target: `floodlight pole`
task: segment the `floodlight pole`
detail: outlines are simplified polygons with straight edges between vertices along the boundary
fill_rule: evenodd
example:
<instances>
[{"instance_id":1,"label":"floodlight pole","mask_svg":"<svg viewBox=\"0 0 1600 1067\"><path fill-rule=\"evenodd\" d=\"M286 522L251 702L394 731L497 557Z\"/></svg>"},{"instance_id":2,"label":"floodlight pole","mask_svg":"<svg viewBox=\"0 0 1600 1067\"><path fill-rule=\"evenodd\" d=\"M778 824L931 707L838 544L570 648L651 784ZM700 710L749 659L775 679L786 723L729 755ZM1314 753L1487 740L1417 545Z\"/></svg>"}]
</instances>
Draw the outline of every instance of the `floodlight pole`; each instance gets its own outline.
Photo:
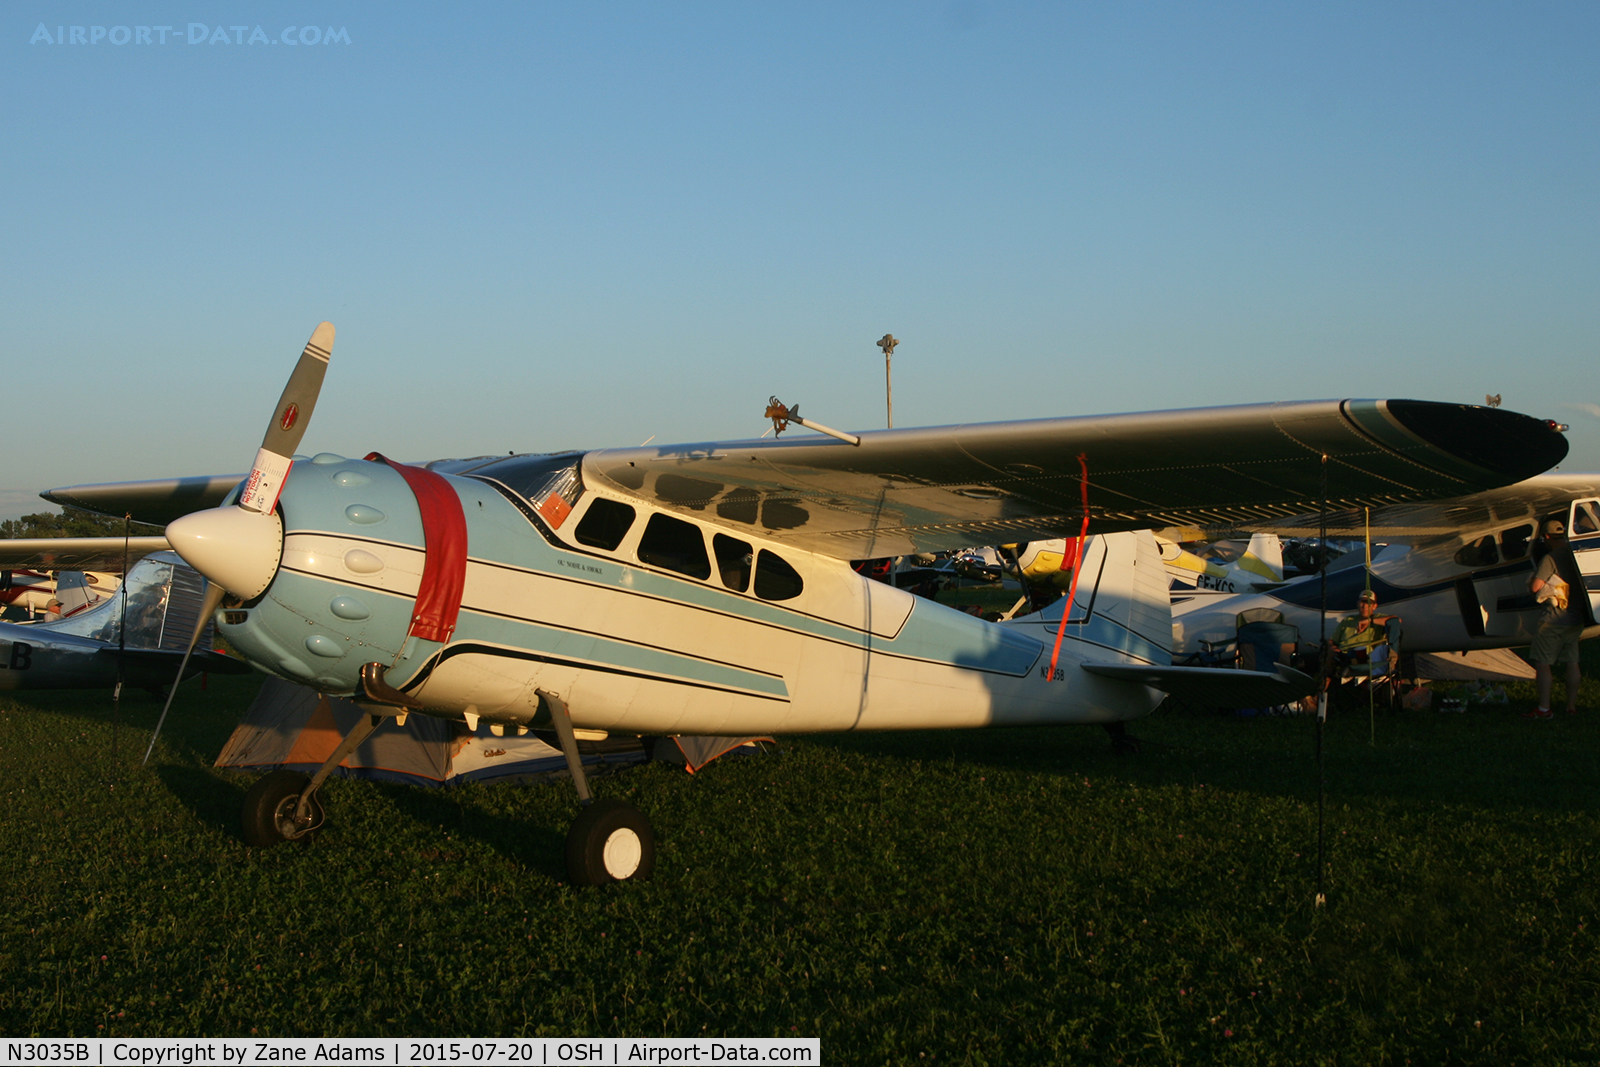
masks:
<instances>
[{"instance_id":1,"label":"floodlight pole","mask_svg":"<svg viewBox=\"0 0 1600 1067\"><path fill-rule=\"evenodd\" d=\"M892 352L899 341L890 334L886 333L876 344L883 350L885 357L887 421L888 427L892 429L892 386L891 363Z\"/></svg>"}]
</instances>

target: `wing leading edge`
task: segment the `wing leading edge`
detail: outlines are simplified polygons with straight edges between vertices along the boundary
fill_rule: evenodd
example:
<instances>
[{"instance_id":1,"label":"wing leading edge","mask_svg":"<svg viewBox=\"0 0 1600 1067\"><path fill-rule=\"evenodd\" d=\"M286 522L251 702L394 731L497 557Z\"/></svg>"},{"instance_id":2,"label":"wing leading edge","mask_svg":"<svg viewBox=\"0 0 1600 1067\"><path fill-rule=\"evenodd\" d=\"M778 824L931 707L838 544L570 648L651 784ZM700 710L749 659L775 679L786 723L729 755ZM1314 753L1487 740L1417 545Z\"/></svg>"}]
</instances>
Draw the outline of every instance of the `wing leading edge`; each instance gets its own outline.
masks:
<instances>
[{"instance_id":1,"label":"wing leading edge","mask_svg":"<svg viewBox=\"0 0 1600 1067\"><path fill-rule=\"evenodd\" d=\"M1565 456L1568 444L1552 423L1501 409L1404 400L1347 400L1303 402L864 432L859 446L819 437L594 451L582 458L585 483L840 558L855 559L1076 534L1084 511L1082 470L1086 469L1092 532L1179 526L1260 525L1319 509L1325 453L1328 506L1337 510L1458 496L1517 482L1548 469Z\"/></svg>"},{"instance_id":2,"label":"wing leading edge","mask_svg":"<svg viewBox=\"0 0 1600 1067\"><path fill-rule=\"evenodd\" d=\"M229 492L243 480L244 474L161 479L146 481L81 485L52 489L40 494L43 499L59 505L117 517L129 514L137 522L162 526L183 515L220 505Z\"/></svg>"}]
</instances>

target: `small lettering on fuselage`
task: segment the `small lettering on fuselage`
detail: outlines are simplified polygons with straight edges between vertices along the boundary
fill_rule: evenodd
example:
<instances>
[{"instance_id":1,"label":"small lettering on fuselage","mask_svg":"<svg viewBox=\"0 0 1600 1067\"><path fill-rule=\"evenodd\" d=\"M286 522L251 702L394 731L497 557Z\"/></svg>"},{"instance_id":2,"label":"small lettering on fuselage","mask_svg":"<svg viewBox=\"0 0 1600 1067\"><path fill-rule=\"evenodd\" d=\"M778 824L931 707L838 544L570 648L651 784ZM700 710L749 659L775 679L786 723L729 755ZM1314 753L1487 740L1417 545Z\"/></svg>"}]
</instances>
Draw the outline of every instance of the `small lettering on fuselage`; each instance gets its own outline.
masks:
<instances>
[{"instance_id":1,"label":"small lettering on fuselage","mask_svg":"<svg viewBox=\"0 0 1600 1067\"><path fill-rule=\"evenodd\" d=\"M580 561L557 560L558 565L570 569L579 570L599 575L603 574L604 570L600 566Z\"/></svg>"},{"instance_id":2,"label":"small lettering on fuselage","mask_svg":"<svg viewBox=\"0 0 1600 1067\"><path fill-rule=\"evenodd\" d=\"M1065 671L1061 668L1057 667L1053 673L1049 665L1041 665L1039 669L1040 676L1048 681L1063 681L1065 678Z\"/></svg>"},{"instance_id":3,"label":"small lettering on fuselage","mask_svg":"<svg viewBox=\"0 0 1600 1067\"><path fill-rule=\"evenodd\" d=\"M1225 578L1217 578L1199 573L1196 577L1196 588L1213 590L1232 593L1237 591L1231 581Z\"/></svg>"}]
</instances>

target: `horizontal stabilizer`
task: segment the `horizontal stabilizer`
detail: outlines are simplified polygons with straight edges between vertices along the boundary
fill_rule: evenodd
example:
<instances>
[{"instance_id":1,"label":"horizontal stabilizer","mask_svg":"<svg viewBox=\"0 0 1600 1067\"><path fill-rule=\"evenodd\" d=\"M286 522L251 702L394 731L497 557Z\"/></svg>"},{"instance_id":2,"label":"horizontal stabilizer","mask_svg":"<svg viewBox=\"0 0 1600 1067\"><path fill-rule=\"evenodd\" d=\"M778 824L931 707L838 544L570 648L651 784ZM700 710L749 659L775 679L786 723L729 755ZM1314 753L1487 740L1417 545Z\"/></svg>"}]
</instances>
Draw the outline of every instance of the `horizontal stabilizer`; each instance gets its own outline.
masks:
<instances>
[{"instance_id":1,"label":"horizontal stabilizer","mask_svg":"<svg viewBox=\"0 0 1600 1067\"><path fill-rule=\"evenodd\" d=\"M1145 665L1122 663L1082 663L1083 670L1097 675L1138 683L1163 691L1185 701L1217 708L1263 707L1287 703L1316 692L1317 683L1314 678L1280 664L1274 673L1223 668Z\"/></svg>"}]
</instances>

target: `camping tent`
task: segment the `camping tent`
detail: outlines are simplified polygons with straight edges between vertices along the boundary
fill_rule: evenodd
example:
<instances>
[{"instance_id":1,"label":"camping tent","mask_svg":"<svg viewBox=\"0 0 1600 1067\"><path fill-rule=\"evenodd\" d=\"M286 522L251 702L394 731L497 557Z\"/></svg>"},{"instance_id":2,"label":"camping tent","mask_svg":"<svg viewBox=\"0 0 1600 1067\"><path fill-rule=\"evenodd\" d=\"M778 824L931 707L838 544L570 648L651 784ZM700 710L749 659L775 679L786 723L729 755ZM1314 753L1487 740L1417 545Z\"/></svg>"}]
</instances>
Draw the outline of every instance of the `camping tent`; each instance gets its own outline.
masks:
<instances>
[{"instance_id":1,"label":"camping tent","mask_svg":"<svg viewBox=\"0 0 1600 1067\"><path fill-rule=\"evenodd\" d=\"M471 732L462 724L413 713L402 726L390 718L340 764L335 773L346 776L437 786L463 782L537 778L567 773L561 750L535 734L495 736L486 724ZM262 770L288 769L314 774L364 712L350 701L276 678L268 678L215 762L216 767ZM718 756L765 739L701 737L646 740L630 737L577 742L586 774L601 774L656 757L695 771Z\"/></svg>"}]
</instances>

